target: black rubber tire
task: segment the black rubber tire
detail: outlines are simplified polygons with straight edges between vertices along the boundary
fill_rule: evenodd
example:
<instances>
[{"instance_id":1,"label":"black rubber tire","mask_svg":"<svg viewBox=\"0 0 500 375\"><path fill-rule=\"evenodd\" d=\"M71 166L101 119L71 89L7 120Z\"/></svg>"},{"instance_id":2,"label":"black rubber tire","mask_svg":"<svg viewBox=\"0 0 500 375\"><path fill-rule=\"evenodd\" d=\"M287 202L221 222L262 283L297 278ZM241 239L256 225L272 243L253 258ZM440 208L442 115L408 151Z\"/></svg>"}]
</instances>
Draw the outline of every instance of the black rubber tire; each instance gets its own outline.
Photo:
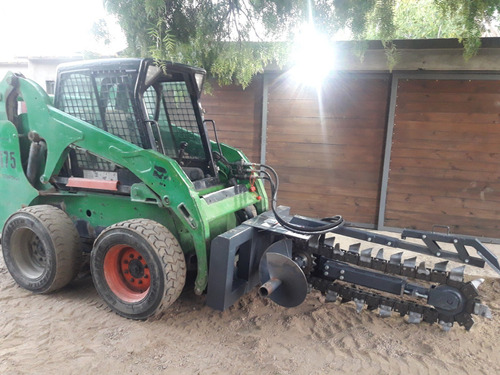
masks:
<instances>
[{"instance_id":1,"label":"black rubber tire","mask_svg":"<svg viewBox=\"0 0 500 375\"><path fill-rule=\"evenodd\" d=\"M97 239L91 254L91 272L95 287L100 295L113 311L127 318L142 320L162 312L175 302L182 292L186 278L186 266L184 254L177 240L168 229L153 220L145 219L132 219L112 225L102 232ZM148 274L150 278L148 289L139 291L129 291L134 296L130 300L126 300L128 289L124 294L120 294L122 289L132 288L126 280L119 280L126 276L120 272L122 257L112 255L118 251L133 251L140 254L143 264L147 264ZM113 280L109 279L112 273L116 274ZM112 257L111 261L105 257Z\"/></svg>"},{"instance_id":2,"label":"black rubber tire","mask_svg":"<svg viewBox=\"0 0 500 375\"><path fill-rule=\"evenodd\" d=\"M19 286L36 293L50 293L67 285L77 274L80 268L82 255L79 235L73 223L66 213L57 207L46 205L39 205L24 208L16 212L7 219L2 232L2 250L5 263L11 275Z\"/></svg>"}]
</instances>

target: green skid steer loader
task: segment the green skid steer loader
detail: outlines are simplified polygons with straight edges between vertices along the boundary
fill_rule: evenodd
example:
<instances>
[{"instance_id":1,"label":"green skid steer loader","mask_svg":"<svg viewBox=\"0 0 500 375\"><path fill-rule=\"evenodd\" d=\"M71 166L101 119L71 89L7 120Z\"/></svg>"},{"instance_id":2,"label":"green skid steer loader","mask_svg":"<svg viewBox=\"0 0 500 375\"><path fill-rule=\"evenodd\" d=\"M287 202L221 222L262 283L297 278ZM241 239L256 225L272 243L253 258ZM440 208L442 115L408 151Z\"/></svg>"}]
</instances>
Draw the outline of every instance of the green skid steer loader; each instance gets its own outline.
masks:
<instances>
[{"instance_id":1,"label":"green skid steer loader","mask_svg":"<svg viewBox=\"0 0 500 375\"><path fill-rule=\"evenodd\" d=\"M207 305L223 311L259 284L259 294L289 308L300 304L312 287L324 293L327 301L354 301L359 312L364 306L386 317L395 311L412 323L437 322L446 331L456 322L468 329L473 325L472 315L491 316L490 310L479 301L477 288L482 280L464 281L464 265L447 270L448 260L481 268L487 263L496 270L500 270L497 258L477 240L467 237L406 230L401 236L419 238L424 245L357 229L338 216L321 220L290 215L287 207L276 207L278 177L271 167L250 162L239 150L218 142L214 121L204 119L199 101L205 77L204 69L166 62L158 63L150 59L110 59L63 64L58 68L55 96L52 100L36 83L18 74L8 73L0 84L0 191L4 199L0 209L1 243L5 264L18 285L36 293L48 293L64 287L82 270L83 259L90 254L90 268L95 287L110 308L122 316L134 319L145 319L166 309L178 298L185 285L187 271L195 272L194 292L207 294ZM373 245L395 248L444 259L432 267L396 252L386 259L381 248L372 258ZM361 242L344 250L334 235L352 237L371 244L371 248L361 249ZM263 186L266 179L271 185L272 198L270 203ZM211 141L206 126L212 127L215 139Z\"/></svg>"}]
</instances>

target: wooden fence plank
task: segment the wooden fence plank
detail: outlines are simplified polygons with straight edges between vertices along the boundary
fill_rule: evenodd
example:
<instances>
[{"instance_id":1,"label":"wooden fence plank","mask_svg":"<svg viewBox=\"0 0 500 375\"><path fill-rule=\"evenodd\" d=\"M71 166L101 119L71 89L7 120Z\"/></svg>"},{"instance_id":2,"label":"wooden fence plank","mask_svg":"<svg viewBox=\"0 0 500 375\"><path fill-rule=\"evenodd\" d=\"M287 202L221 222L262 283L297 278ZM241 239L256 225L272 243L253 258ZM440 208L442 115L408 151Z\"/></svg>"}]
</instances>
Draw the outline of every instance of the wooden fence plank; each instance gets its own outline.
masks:
<instances>
[{"instance_id":1,"label":"wooden fence plank","mask_svg":"<svg viewBox=\"0 0 500 375\"><path fill-rule=\"evenodd\" d=\"M256 76L249 87L243 90L238 86L227 86L221 87L212 81L213 91L212 95L203 95L202 100L206 119L212 119L216 121L218 137L221 142L242 150L251 161L256 162L260 161L261 128L262 110L262 76ZM209 138L214 139L213 132L210 125L208 125Z\"/></svg>"},{"instance_id":2,"label":"wooden fence plank","mask_svg":"<svg viewBox=\"0 0 500 375\"><path fill-rule=\"evenodd\" d=\"M321 94L322 101L318 102L318 94L312 89L299 90L291 84L280 82L269 89L268 141L266 158L276 169L280 176L280 185L279 202L290 205L295 212L308 216L318 217L342 214L350 221L375 224L377 219L381 175L390 83L387 75L374 78L367 75L360 74L355 76L329 79Z\"/></svg>"},{"instance_id":3,"label":"wooden fence plank","mask_svg":"<svg viewBox=\"0 0 500 375\"><path fill-rule=\"evenodd\" d=\"M452 226L454 230L460 233L490 237L500 237L497 231L500 220L500 86L497 81L439 80L412 79L399 80L389 177L384 225L392 227L410 227L427 230L434 224L443 224Z\"/></svg>"}]
</instances>

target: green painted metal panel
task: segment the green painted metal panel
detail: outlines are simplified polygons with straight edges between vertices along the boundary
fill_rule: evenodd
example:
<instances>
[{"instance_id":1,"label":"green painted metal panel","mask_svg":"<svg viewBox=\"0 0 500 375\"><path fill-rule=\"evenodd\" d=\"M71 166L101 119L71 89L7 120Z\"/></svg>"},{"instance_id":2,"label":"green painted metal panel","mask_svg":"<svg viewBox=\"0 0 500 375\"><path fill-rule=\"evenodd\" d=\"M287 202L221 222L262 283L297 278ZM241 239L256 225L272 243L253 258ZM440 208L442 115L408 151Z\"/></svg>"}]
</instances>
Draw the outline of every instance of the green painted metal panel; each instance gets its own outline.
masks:
<instances>
[{"instance_id":1,"label":"green painted metal panel","mask_svg":"<svg viewBox=\"0 0 500 375\"><path fill-rule=\"evenodd\" d=\"M23 170L22 162L19 144L19 138L16 127L10 121L0 121L0 195L2 198L2 203L0 211L0 224L2 228L6 220L11 214L25 206L29 205L38 195L38 191L31 186L26 177Z\"/></svg>"}]
</instances>

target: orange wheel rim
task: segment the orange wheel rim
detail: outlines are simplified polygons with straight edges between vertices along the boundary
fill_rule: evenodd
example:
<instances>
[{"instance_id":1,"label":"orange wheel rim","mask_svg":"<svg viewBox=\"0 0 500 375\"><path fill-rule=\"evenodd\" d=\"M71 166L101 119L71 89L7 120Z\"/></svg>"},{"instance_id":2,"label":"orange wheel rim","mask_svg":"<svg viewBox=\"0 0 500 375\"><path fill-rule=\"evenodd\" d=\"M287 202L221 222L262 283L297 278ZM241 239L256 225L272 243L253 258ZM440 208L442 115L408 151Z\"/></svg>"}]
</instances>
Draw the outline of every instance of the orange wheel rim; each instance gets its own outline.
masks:
<instances>
[{"instance_id":1,"label":"orange wheel rim","mask_svg":"<svg viewBox=\"0 0 500 375\"><path fill-rule=\"evenodd\" d=\"M149 290L151 282L150 270L147 263L143 257L138 251L131 247L126 245L114 245L107 253L104 259L104 275L107 283L112 292L119 298L126 302L132 303L141 301L147 294Z\"/></svg>"}]
</instances>

